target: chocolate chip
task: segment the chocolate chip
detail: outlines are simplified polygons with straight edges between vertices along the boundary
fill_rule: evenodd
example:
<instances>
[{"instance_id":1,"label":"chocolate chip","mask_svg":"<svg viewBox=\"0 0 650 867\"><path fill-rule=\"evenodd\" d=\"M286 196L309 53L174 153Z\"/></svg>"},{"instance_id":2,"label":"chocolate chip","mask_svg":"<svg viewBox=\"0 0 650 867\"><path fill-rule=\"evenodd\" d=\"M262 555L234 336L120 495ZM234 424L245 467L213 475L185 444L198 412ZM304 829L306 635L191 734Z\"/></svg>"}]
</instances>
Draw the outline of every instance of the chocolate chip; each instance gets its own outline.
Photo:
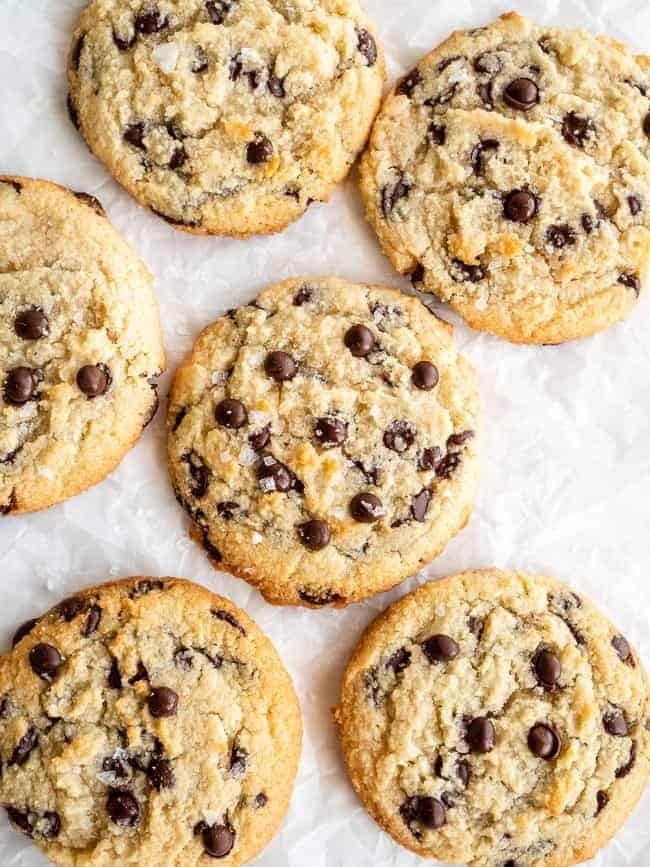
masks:
<instances>
[{"instance_id":1,"label":"chocolate chip","mask_svg":"<svg viewBox=\"0 0 650 867\"><path fill-rule=\"evenodd\" d=\"M225 520L232 520L239 510L240 507L238 503L233 501L225 501L217 503L217 513Z\"/></svg>"},{"instance_id":2,"label":"chocolate chip","mask_svg":"<svg viewBox=\"0 0 650 867\"><path fill-rule=\"evenodd\" d=\"M491 81L484 83L480 83L477 88L477 92L482 102L489 108L493 108L494 104L493 89L493 83Z\"/></svg>"},{"instance_id":3,"label":"chocolate chip","mask_svg":"<svg viewBox=\"0 0 650 867\"><path fill-rule=\"evenodd\" d=\"M641 289L641 282L637 274L625 273L619 276L618 282L623 285L634 290L637 297L639 296Z\"/></svg>"},{"instance_id":4,"label":"chocolate chip","mask_svg":"<svg viewBox=\"0 0 650 867\"><path fill-rule=\"evenodd\" d=\"M126 141L133 146L143 150L145 149L144 139L145 131L145 126L143 122L138 122L129 125L125 130L123 136Z\"/></svg>"},{"instance_id":5,"label":"chocolate chip","mask_svg":"<svg viewBox=\"0 0 650 867\"><path fill-rule=\"evenodd\" d=\"M96 365L85 365L78 371L76 379L79 389L91 399L105 394L111 383L111 377L108 368L102 364Z\"/></svg>"},{"instance_id":6,"label":"chocolate chip","mask_svg":"<svg viewBox=\"0 0 650 867\"><path fill-rule=\"evenodd\" d=\"M490 751L494 748L495 742L495 729L493 724L487 717L477 717L470 722L467 732L467 738L471 751L477 753L485 753Z\"/></svg>"},{"instance_id":7,"label":"chocolate chip","mask_svg":"<svg viewBox=\"0 0 650 867\"><path fill-rule=\"evenodd\" d=\"M303 545L308 549L312 551L318 551L324 548L329 544L331 535L329 527L325 521L315 519L306 522L298 526L298 535Z\"/></svg>"},{"instance_id":8,"label":"chocolate chip","mask_svg":"<svg viewBox=\"0 0 650 867\"><path fill-rule=\"evenodd\" d=\"M645 118L643 124L643 130L646 136L650 138L650 113L648 113Z\"/></svg>"},{"instance_id":9,"label":"chocolate chip","mask_svg":"<svg viewBox=\"0 0 650 867\"><path fill-rule=\"evenodd\" d=\"M504 216L511 221L521 223L527 223L537 214L538 208L538 201L535 195L526 190L512 190L506 197L504 201Z\"/></svg>"},{"instance_id":10,"label":"chocolate chip","mask_svg":"<svg viewBox=\"0 0 650 867\"><path fill-rule=\"evenodd\" d=\"M476 57L473 64L475 70L480 73L495 75L502 70L502 62L498 54L489 51L481 54Z\"/></svg>"},{"instance_id":11,"label":"chocolate chip","mask_svg":"<svg viewBox=\"0 0 650 867\"><path fill-rule=\"evenodd\" d=\"M117 825L129 827L133 827L139 824L141 816L140 805L132 793L126 789L111 789L107 799L106 809L111 820Z\"/></svg>"},{"instance_id":12,"label":"chocolate chip","mask_svg":"<svg viewBox=\"0 0 650 867\"><path fill-rule=\"evenodd\" d=\"M442 459L442 450L437 446L426 448L420 453L418 460L418 470L423 471L429 471L436 468L437 463Z\"/></svg>"},{"instance_id":13,"label":"chocolate chip","mask_svg":"<svg viewBox=\"0 0 650 867\"><path fill-rule=\"evenodd\" d=\"M152 786L158 791L167 788L173 788L175 781L171 760L158 756L152 758L146 770L147 777Z\"/></svg>"},{"instance_id":14,"label":"chocolate chip","mask_svg":"<svg viewBox=\"0 0 650 867\"><path fill-rule=\"evenodd\" d=\"M616 708L607 712L603 717L603 725L606 732L611 735L617 737L623 737L628 735L628 726L623 713L620 709Z\"/></svg>"},{"instance_id":15,"label":"chocolate chip","mask_svg":"<svg viewBox=\"0 0 650 867\"><path fill-rule=\"evenodd\" d=\"M485 278L486 273L483 267L479 265L469 265L458 259L452 259L452 269L451 273L452 279L456 282L470 282L475 283L479 282Z\"/></svg>"},{"instance_id":16,"label":"chocolate chip","mask_svg":"<svg viewBox=\"0 0 650 867\"><path fill-rule=\"evenodd\" d=\"M583 214L581 218L581 223L584 230L586 234L590 234L599 223L595 220L593 216L589 214Z\"/></svg>"},{"instance_id":17,"label":"chocolate chip","mask_svg":"<svg viewBox=\"0 0 650 867\"><path fill-rule=\"evenodd\" d=\"M582 117L573 112L569 112L564 118L562 128L562 135L567 142L574 147L583 148L588 137L594 130L593 122L590 119Z\"/></svg>"},{"instance_id":18,"label":"chocolate chip","mask_svg":"<svg viewBox=\"0 0 650 867\"><path fill-rule=\"evenodd\" d=\"M21 766L26 763L32 751L38 746L39 738L38 732L34 727L30 727L26 733L22 736L14 748L8 761L8 766Z\"/></svg>"},{"instance_id":19,"label":"chocolate chip","mask_svg":"<svg viewBox=\"0 0 650 867\"><path fill-rule=\"evenodd\" d=\"M262 134L258 133L255 139L247 144L246 155L247 161L251 164L259 164L267 162L273 156L274 150L272 142L267 137Z\"/></svg>"},{"instance_id":20,"label":"chocolate chip","mask_svg":"<svg viewBox=\"0 0 650 867\"><path fill-rule=\"evenodd\" d=\"M270 424L267 424L266 426L257 431L256 431L249 435L248 440L251 447L256 451L260 452L269 444L271 437Z\"/></svg>"},{"instance_id":21,"label":"chocolate chip","mask_svg":"<svg viewBox=\"0 0 650 867\"><path fill-rule=\"evenodd\" d=\"M126 38L119 34L113 29L113 40L118 49L123 52L128 50L134 46L136 40L135 32L130 38Z\"/></svg>"},{"instance_id":22,"label":"chocolate chip","mask_svg":"<svg viewBox=\"0 0 650 867\"><path fill-rule=\"evenodd\" d=\"M78 597L70 597L57 606L57 611L62 618L67 622L70 622L87 608L87 603L82 599Z\"/></svg>"},{"instance_id":23,"label":"chocolate chip","mask_svg":"<svg viewBox=\"0 0 650 867\"><path fill-rule=\"evenodd\" d=\"M45 336L49 333L49 322L47 317L40 308L30 308L20 313L16 318L14 324L14 328L17 335L23 339L28 340L37 340Z\"/></svg>"},{"instance_id":24,"label":"chocolate chip","mask_svg":"<svg viewBox=\"0 0 650 867\"><path fill-rule=\"evenodd\" d=\"M459 652L459 647L455 640L448 636L443 634L436 634L425 640L422 645L422 649L429 662L435 664L449 661L455 658Z\"/></svg>"},{"instance_id":25,"label":"chocolate chip","mask_svg":"<svg viewBox=\"0 0 650 867\"><path fill-rule=\"evenodd\" d=\"M536 83L530 79L522 77L514 80L505 88L503 95L503 99L506 105L513 109L526 112L533 108L539 101L539 89Z\"/></svg>"},{"instance_id":26,"label":"chocolate chip","mask_svg":"<svg viewBox=\"0 0 650 867\"><path fill-rule=\"evenodd\" d=\"M418 263L410 275L411 284L415 286L424 282L425 272L424 266L420 263Z\"/></svg>"},{"instance_id":27,"label":"chocolate chip","mask_svg":"<svg viewBox=\"0 0 650 867\"><path fill-rule=\"evenodd\" d=\"M546 234L546 241L552 246L557 249L561 249L567 246L573 246L576 242L576 234L572 227L567 224L560 224L549 227Z\"/></svg>"},{"instance_id":28,"label":"chocolate chip","mask_svg":"<svg viewBox=\"0 0 650 867\"><path fill-rule=\"evenodd\" d=\"M169 161L168 167L172 170L176 170L180 168L184 165L187 160L187 154L184 147L182 146L175 149Z\"/></svg>"},{"instance_id":29,"label":"chocolate chip","mask_svg":"<svg viewBox=\"0 0 650 867\"><path fill-rule=\"evenodd\" d=\"M222 609L216 609L211 611L212 615L218 619L229 624L230 626L234 628L242 634L245 635L246 633L244 629L236 618L230 613Z\"/></svg>"},{"instance_id":30,"label":"chocolate chip","mask_svg":"<svg viewBox=\"0 0 650 867\"><path fill-rule=\"evenodd\" d=\"M643 209L642 204L640 200L637 196L631 195L627 197L629 209L632 216L636 216L641 213Z\"/></svg>"},{"instance_id":31,"label":"chocolate chip","mask_svg":"<svg viewBox=\"0 0 650 867\"><path fill-rule=\"evenodd\" d=\"M615 778L622 778L628 775L633 768L636 762L637 752L637 746L636 741L632 741L629 756L627 762L615 771Z\"/></svg>"},{"instance_id":32,"label":"chocolate chip","mask_svg":"<svg viewBox=\"0 0 650 867\"><path fill-rule=\"evenodd\" d=\"M327 448L340 445L347 439L347 424L340 419L335 417L324 417L317 420L314 429L314 435L316 440L323 448Z\"/></svg>"},{"instance_id":33,"label":"chocolate chip","mask_svg":"<svg viewBox=\"0 0 650 867\"><path fill-rule=\"evenodd\" d=\"M363 492L354 496L350 502L350 512L352 516L357 522L364 523L373 523L379 520L385 513L381 500L374 494L367 492Z\"/></svg>"},{"instance_id":34,"label":"chocolate chip","mask_svg":"<svg viewBox=\"0 0 650 867\"><path fill-rule=\"evenodd\" d=\"M205 496L208 490L211 473L207 466L202 464L196 465L189 459L190 485L190 492L194 497L199 499Z\"/></svg>"},{"instance_id":35,"label":"chocolate chip","mask_svg":"<svg viewBox=\"0 0 650 867\"><path fill-rule=\"evenodd\" d=\"M467 788L470 778L470 770L467 761L463 759L459 759L456 763L455 768L457 776L463 788Z\"/></svg>"},{"instance_id":36,"label":"chocolate chip","mask_svg":"<svg viewBox=\"0 0 650 867\"><path fill-rule=\"evenodd\" d=\"M383 215L388 220L397 202L401 199L407 197L413 185L402 176L395 183L384 186L381 192L381 206Z\"/></svg>"},{"instance_id":37,"label":"chocolate chip","mask_svg":"<svg viewBox=\"0 0 650 867\"><path fill-rule=\"evenodd\" d=\"M547 649L541 649L535 655L533 659L533 667L538 681L545 689L552 689L557 683L560 677L562 669L560 661L556 655L551 651Z\"/></svg>"},{"instance_id":38,"label":"chocolate chip","mask_svg":"<svg viewBox=\"0 0 650 867\"><path fill-rule=\"evenodd\" d=\"M117 756L108 756L103 759L102 764L102 771L113 775L119 779L124 779L130 774L125 763Z\"/></svg>"},{"instance_id":39,"label":"chocolate chip","mask_svg":"<svg viewBox=\"0 0 650 867\"><path fill-rule=\"evenodd\" d=\"M396 94L400 95L411 96L415 88L422 80L421 75L417 67L416 67L407 74L398 84L396 90Z\"/></svg>"},{"instance_id":40,"label":"chocolate chip","mask_svg":"<svg viewBox=\"0 0 650 867\"><path fill-rule=\"evenodd\" d=\"M42 679L48 682L52 681L63 662L63 659L57 648L47 643L39 643L32 648L29 655L29 659L32 670Z\"/></svg>"},{"instance_id":41,"label":"chocolate chip","mask_svg":"<svg viewBox=\"0 0 650 867\"><path fill-rule=\"evenodd\" d=\"M106 212L102 205L96 197L84 192L75 191L73 194L79 200L92 209L98 216L106 217Z\"/></svg>"},{"instance_id":42,"label":"chocolate chip","mask_svg":"<svg viewBox=\"0 0 650 867\"><path fill-rule=\"evenodd\" d=\"M256 795L254 802L256 808L261 808L265 806L268 802L268 796L263 792L261 792Z\"/></svg>"},{"instance_id":43,"label":"chocolate chip","mask_svg":"<svg viewBox=\"0 0 650 867\"><path fill-rule=\"evenodd\" d=\"M375 467L367 467L362 461L354 460L351 464L362 473L367 483L371 485L378 485L379 481L379 470Z\"/></svg>"},{"instance_id":44,"label":"chocolate chip","mask_svg":"<svg viewBox=\"0 0 650 867\"><path fill-rule=\"evenodd\" d=\"M393 420L386 429L383 436L383 442L386 447L400 454L408 450L414 443L416 436L416 430L413 424L405 420Z\"/></svg>"},{"instance_id":45,"label":"chocolate chip","mask_svg":"<svg viewBox=\"0 0 650 867\"><path fill-rule=\"evenodd\" d=\"M109 686L113 689L120 689L122 685L122 680L121 675L118 664L116 659L113 659L112 661L110 670L108 676L108 682Z\"/></svg>"},{"instance_id":46,"label":"chocolate chip","mask_svg":"<svg viewBox=\"0 0 650 867\"><path fill-rule=\"evenodd\" d=\"M339 594L330 589L320 590L313 590L305 588L298 591L298 595L301 600L311 605L320 607L341 601L343 601L343 597Z\"/></svg>"},{"instance_id":47,"label":"chocolate chip","mask_svg":"<svg viewBox=\"0 0 650 867\"><path fill-rule=\"evenodd\" d=\"M411 652L403 647L396 650L385 663L385 667L388 669L392 669L396 675L404 671L411 664Z\"/></svg>"},{"instance_id":48,"label":"chocolate chip","mask_svg":"<svg viewBox=\"0 0 650 867\"><path fill-rule=\"evenodd\" d=\"M29 634L38 622L39 618L34 618L28 620L18 627L13 636L12 641L12 648L16 646L22 638Z\"/></svg>"},{"instance_id":49,"label":"chocolate chip","mask_svg":"<svg viewBox=\"0 0 650 867\"><path fill-rule=\"evenodd\" d=\"M134 599L155 591L161 591L165 589L165 585L164 581L157 579L144 579L137 582L133 589L129 593L129 598Z\"/></svg>"},{"instance_id":50,"label":"chocolate chip","mask_svg":"<svg viewBox=\"0 0 650 867\"><path fill-rule=\"evenodd\" d=\"M6 402L15 405L22 405L34 399L38 380L38 374L36 370L25 366L18 366L9 372L5 382L4 395Z\"/></svg>"},{"instance_id":51,"label":"chocolate chip","mask_svg":"<svg viewBox=\"0 0 650 867\"><path fill-rule=\"evenodd\" d=\"M136 32L145 35L151 35L159 32L165 28L168 22L167 17L163 15L155 8L150 11L141 13L135 18L134 24Z\"/></svg>"},{"instance_id":52,"label":"chocolate chip","mask_svg":"<svg viewBox=\"0 0 650 867\"><path fill-rule=\"evenodd\" d=\"M427 139L430 144L441 146L445 144L446 138L446 126L432 122L429 126L427 132Z\"/></svg>"},{"instance_id":53,"label":"chocolate chip","mask_svg":"<svg viewBox=\"0 0 650 867\"><path fill-rule=\"evenodd\" d=\"M455 470L460 466L461 460L461 455L453 452L447 454L437 463L435 468L437 478L449 479Z\"/></svg>"},{"instance_id":54,"label":"chocolate chip","mask_svg":"<svg viewBox=\"0 0 650 867\"><path fill-rule=\"evenodd\" d=\"M461 447L473 438L475 434L473 430L465 430L450 435L447 440L446 445L448 450L454 450Z\"/></svg>"},{"instance_id":55,"label":"chocolate chip","mask_svg":"<svg viewBox=\"0 0 650 867\"><path fill-rule=\"evenodd\" d=\"M148 672L146 668L140 659L137 664L136 673L127 681L132 685L138 682L145 680L149 681L149 676Z\"/></svg>"},{"instance_id":56,"label":"chocolate chip","mask_svg":"<svg viewBox=\"0 0 650 867\"><path fill-rule=\"evenodd\" d=\"M74 70L77 71L79 70L81 56L83 49L85 41L86 35L82 34L76 41L72 51L71 58L72 65Z\"/></svg>"},{"instance_id":57,"label":"chocolate chip","mask_svg":"<svg viewBox=\"0 0 650 867\"><path fill-rule=\"evenodd\" d=\"M349 349L352 355L356 357L364 357L368 356L375 346L375 339L371 330L363 324L358 324L349 328L344 337L345 346Z\"/></svg>"},{"instance_id":58,"label":"chocolate chip","mask_svg":"<svg viewBox=\"0 0 650 867\"><path fill-rule=\"evenodd\" d=\"M435 365L427 361L421 361L416 363L412 369L412 382L419 390L431 390L436 386L439 380L439 374Z\"/></svg>"},{"instance_id":59,"label":"chocolate chip","mask_svg":"<svg viewBox=\"0 0 650 867\"><path fill-rule=\"evenodd\" d=\"M239 777L243 776L246 770L248 754L246 749L235 744L233 744L230 756L230 763L229 770L232 777Z\"/></svg>"},{"instance_id":60,"label":"chocolate chip","mask_svg":"<svg viewBox=\"0 0 650 867\"><path fill-rule=\"evenodd\" d=\"M597 816L604 808L608 804L609 798L608 794L603 790L598 790L596 796L597 805L596 810L594 816Z\"/></svg>"},{"instance_id":61,"label":"chocolate chip","mask_svg":"<svg viewBox=\"0 0 650 867\"><path fill-rule=\"evenodd\" d=\"M79 122L78 112L70 93L68 93L66 100L66 105L69 118L74 127L78 130L80 129Z\"/></svg>"},{"instance_id":62,"label":"chocolate chip","mask_svg":"<svg viewBox=\"0 0 650 867\"><path fill-rule=\"evenodd\" d=\"M293 305L300 307L311 300L313 292L312 288L306 284L302 284L299 288L293 299Z\"/></svg>"},{"instance_id":63,"label":"chocolate chip","mask_svg":"<svg viewBox=\"0 0 650 867\"><path fill-rule=\"evenodd\" d=\"M377 58L377 49L375 40L371 34L366 30L358 27L357 32L357 50L366 58L368 67L371 67L375 65Z\"/></svg>"},{"instance_id":64,"label":"chocolate chip","mask_svg":"<svg viewBox=\"0 0 650 867\"><path fill-rule=\"evenodd\" d=\"M205 828L202 832L202 836L205 853L209 856L215 858L222 858L229 854L234 846L236 834L229 824L223 824Z\"/></svg>"},{"instance_id":65,"label":"chocolate chip","mask_svg":"<svg viewBox=\"0 0 650 867\"><path fill-rule=\"evenodd\" d=\"M547 760L555 759L560 754L561 748L561 739L556 730L552 727L545 724L539 723L530 728L528 735L528 746L531 752L537 757Z\"/></svg>"},{"instance_id":66,"label":"chocolate chip","mask_svg":"<svg viewBox=\"0 0 650 867\"><path fill-rule=\"evenodd\" d=\"M419 522L424 522L432 497L431 492L426 488L424 488L412 498L411 508L411 512L414 519Z\"/></svg>"},{"instance_id":67,"label":"chocolate chip","mask_svg":"<svg viewBox=\"0 0 650 867\"><path fill-rule=\"evenodd\" d=\"M270 69L267 81L267 86L270 93L278 99L284 98L286 94L284 86L284 80L275 75L273 71Z\"/></svg>"},{"instance_id":68,"label":"chocolate chip","mask_svg":"<svg viewBox=\"0 0 650 867\"><path fill-rule=\"evenodd\" d=\"M58 814L54 811L46 811L43 815L41 820L38 822L37 831L44 839L54 839L59 835L61 828L61 820Z\"/></svg>"},{"instance_id":69,"label":"chocolate chip","mask_svg":"<svg viewBox=\"0 0 650 867\"><path fill-rule=\"evenodd\" d=\"M483 176L485 167L484 160L484 156L485 152L496 151L499 147L499 142L494 139L485 139L480 141L472 150L470 157L470 161L474 174L478 176ZM454 260L457 262L460 260Z\"/></svg>"},{"instance_id":70,"label":"chocolate chip","mask_svg":"<svg viewBox=\"0 0 650 867\"><path fill-rule=\"evenodd\" d=\"M152 716L157 718L168 717L176 715L178 707L178 694L170 688L162 686L162 687L153 688L147 700L149 711Z\"/></svg>"},{"instance_id":71,"label":"chocolate chip","mask_svg":"<svg viewBox=\"0 0 650 867\"><path fill-rule=\"evenodd\" d=\"M248 417L246 408L242 402L236 399L230 398L226 398L217 404L215 411L215 416L216 420L221 426L233 429L238 429L248 423Z\"/></svg>"},{"instance_id":72,"label":"chocolate chip","mask_svg":"<svg viewBox=\"0 0 650 867\"><path fill-rule=\"evenodd\" d=\"M444 825L446 820L445 811L444 807L441 802L432 797L426 796L416 796L407 799L400 808L400 813L405 823L416 836L420 834L411 826L418 824L431 829L435 829Z\"/></svg>"},{"instance_id":73,"label":"chocolate chip","mask_svg":"<svg viewBox=\"0 0 650 867\"><path fill-rule=\"evenodd\" d=\"M5 809L11 822L25 834L31 837L33 834L33 827L28 814L10 806L6 806Z\"/></svg>"},{"instance_id":74,"label":"chocolate chip","mask_svg":"<svg viewBox=\"0 0 650 867\"><path fill-rule=\"evenodd\" d=\"M289 354L283 351L276 350L267 354L264 364L265 371L268 376L278 382L288 381L292 379L296 376L298 369L298 365L294 358Z\"/></svg>"},{"instance_id":75,"label":"chocolate chip","mask_svg":"<svg viewBox=\"0 0 650 867\"><path fill-rule=\"evenodd\" d=\"M209 0L205 3L205 7L211 22L216 25L222 24L227 14L230 10L232 3L227 0Z\"/></svg>"},{"instance_id":76,"label":"chocolate chip","mask_svg":"<svg viewBox=\"0 0 650 867\"><path fill-rule=\"evenodd\" d=\"M266 455L261 460L257 469L257 476L260 482L260 486L264 492L270 492L275 491L286 492L295 486L295 477L291 470L270 455Z\"/></svg>"}]
</instances>

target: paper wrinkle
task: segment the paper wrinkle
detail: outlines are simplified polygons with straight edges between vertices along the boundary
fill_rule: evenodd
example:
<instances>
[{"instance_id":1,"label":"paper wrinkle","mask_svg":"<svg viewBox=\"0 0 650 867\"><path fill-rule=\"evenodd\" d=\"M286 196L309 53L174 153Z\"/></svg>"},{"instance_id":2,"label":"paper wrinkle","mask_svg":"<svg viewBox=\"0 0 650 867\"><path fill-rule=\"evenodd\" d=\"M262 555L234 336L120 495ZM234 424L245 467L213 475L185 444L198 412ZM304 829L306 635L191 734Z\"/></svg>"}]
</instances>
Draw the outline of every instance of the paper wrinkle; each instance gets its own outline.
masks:
<instances>
[{"instance_id":1,"label":"paper wrinkle","mask_svg":"<svg viewBox=\"0 0 650 867\"><path fill-rule=\"evenodd\" d=\"M390 602L426 580L477 566L518 567L571 581L576 590L593 598L649 662L650 560L650 352L647 331L650 303L647 293L626 323L588 340L557 347L519 347L467 329L451 311L434 302L433 307L456 326L457 341L478 370L484 410L484 454L478 503L469 525L428 568L393 591L341 611L273 608L243 582L215 572L187 534L188 521L173 497L165 469L164 412L171 374L161 380L161 412L112 477L82 496L38 515L0 519L0 626L5 648L17 625L83 586L127 575L179 575L202 583L243 606L272 638L294 678L304 711L304 751L291 809L280 833L255 863L263 867L415 867L426 862L400 848L368 818L347 781L331 716L345 662L366 624ZM301 274L338 274L349 279L408 288L408 282L394 274L365 221L354 177L334 191L329 204L314 204L303 218L280 235L246 241L186 236L144 211L117 186L83 144L66 117L64 70L70 35L84 0L4 0L0 9L0 75L5 83L0 108L0 170L50 179L99 197L112 221L145 260L155 276L171 372L203 327L229 308L250 301L265 284ZM453 30L486 23L509 7L509 3L429 0L366 0L387 53L389 76L398 76ZM589 28L649 51L650 5L636 0L529 0L516 4L519 11L546 22ZM592 863L598 867L647 867L650 863L649 795L614 840ZM9 826L0 816L0 864L33 867L47 863L32 843Z\"/></svg>"}]
</instances>

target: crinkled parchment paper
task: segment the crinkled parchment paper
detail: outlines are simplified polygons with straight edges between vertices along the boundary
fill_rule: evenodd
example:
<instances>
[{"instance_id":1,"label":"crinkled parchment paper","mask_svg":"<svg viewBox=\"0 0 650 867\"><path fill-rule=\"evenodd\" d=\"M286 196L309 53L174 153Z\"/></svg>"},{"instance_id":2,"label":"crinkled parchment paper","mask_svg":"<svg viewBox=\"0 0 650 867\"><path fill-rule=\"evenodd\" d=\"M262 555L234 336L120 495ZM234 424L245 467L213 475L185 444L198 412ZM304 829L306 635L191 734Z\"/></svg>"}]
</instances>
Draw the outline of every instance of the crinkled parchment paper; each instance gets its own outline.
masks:
<instances>
[{"instance_id":1,"label":"crinkled parchment paper","mask_svg":"<svg viewBox=\"0 0 650 867\"><path fill-rule=\"evenodd\" d=\"M394 591L343 611L312 611L272 608L243 582L215 572L187 534L187 520L172 496L166 473L162 410L137 446L108 480L80 497L38 515L0 519L0 638L6 647L15 626L82 586L130 574L183 576L202 583L245 607L275 642L295 680L306 721L304 750L291 810L281 832L256 862L262 867L410 867L424 862L396 846L366 815L347 782L330 716L343 667L364 626L391 601L425 580L481 565L513 566L558 576L597 601L650 662L650 340L650 298L647 293L627 322L593 338L559 347L517 347L467 329L446 309L441 313L456 324L456 338L480 373L486 437L479 499L471 522L438 561ZM155 276L171 370L188 350L200 329L228 308L249 301L264 284L302 273L329 274L405 287L406 282L393 273L365 222L353 178L335 191L329 204L313 205L303 219L279 236L242 241L185 236L143 210L121 190L86 149L65 115L64 67L69 37L84 0L0 0L0 170L48 178L99 197L112 220L148 264ZM366 0L387 51L390 78L397 76L454 28L482 25L509 7L485 0ZM650 52L650 4L645 0L529 0L517 4L519 11L547 22L582 26L630 42L637 50ZM601 867L650 866L650 797L646 797L622 831L593 863ZM45 864L36 848L0 818L0 865ZM160 386L166 395L169 373Z\"/></svg>"}]
</instances>

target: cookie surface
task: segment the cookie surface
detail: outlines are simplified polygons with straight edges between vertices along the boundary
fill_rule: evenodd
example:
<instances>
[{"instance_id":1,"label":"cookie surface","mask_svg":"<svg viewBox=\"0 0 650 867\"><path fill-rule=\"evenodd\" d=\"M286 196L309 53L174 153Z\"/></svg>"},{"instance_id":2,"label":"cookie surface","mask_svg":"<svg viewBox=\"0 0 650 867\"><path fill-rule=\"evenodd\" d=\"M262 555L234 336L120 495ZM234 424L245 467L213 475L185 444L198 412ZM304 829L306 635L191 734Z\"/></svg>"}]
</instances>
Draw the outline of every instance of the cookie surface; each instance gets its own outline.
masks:
<instances>
[{"instance_id":1,"label":"cookie surface","mask_svg":"<svg viewBox=\"0 0 650 867\"><path fill-rule=\"evenodd\" d=\"M101 480L115 468L157 410L155 377L161 373L165 364L157 307L148 270L108 221L97 199L44 181L4 176L0 177L0 514L18 513L41 509L77 494Z\"/></svg>"},{"instance_id":2,"label":"cookie surface","mask_svg":"<svg viewBox=\"0 0 650 867\"><path fill-rule=\"evenodd\" d=\"M230 313L205 329L176 375L170 396L168 453L171 476L177 496L195 522L195 530L216 565L256 585L268 601L281 604L344 605L392 587L438 554L469 517L477 484L479 404L473 370L456 350L449 326L435 317L416 299L389 289L351 284L335 278L292 279L264 289L254 303Z\"/></svg>"},{"instance_id":3,"label":"cookie surface","mask_svg":"<svg viewBox=\"0 0 650 867\"><path fill-rule=\"evenodd\" d=\"M650 744L646 676L637 655L615 628L589 603L555 580L492 569L466 573L426 585L394 604L369 627L353 655L343 680L340 704L335 714L352 783L370 813L398 842L425 857L480 867L511 865L522 867L564 867L590 858L619 829L641 795L648 776Z\"/></svg>"},{"instance_id":4,"label":"cookie surface","mask_svg":"<svg viewBox=\"0 0 650 867\"><path fill-rule=\"evenodd\" d=\"M83 13L74 34L68 65L70 116L89 145L113 175L136 199L178 228L195 233L241 236L277 231L299 217L311 202L326 200L332 187L345 176L366 138L379 105L385 65L371 25L356 0L163 0L143 5L141 0L93 0Z\"/></svg>"},{"instance_id":5,"label":"cookie surface","mask_svg":"<svg viewBox=\"0 0 650 867\"><path fill-rule=\"evenodd\" d=\"M0 750L3 762L0 796L15 827L30 835L56 865L146 864L185 867L218 858L228 867L248 863L273 837L287 809L300 754L301 727L299 706L289 677L271 643L248 616L229 601L185 580L136 578L92 588L70 598L16 634L14 649L0 660Z\"/></svg>"},{"instance_id":6,"label":"cookie surface","mask_svg":"<svg viewBox=\"0 0 650 867\"><path fill-rule=\"evenodd\" d=\"M456 33L417 64L393 89L382 106L361 165L361 187L368 218L395 268L410 277L417 288L434 293L458 311L472 327L488 331L516 342L555 343L592 334L623 318L632 309L650 273L650 57L634 57L623 44L587 33L533 25L516 14L507 14L488 27Z\"/></svg>"}]
</instances>

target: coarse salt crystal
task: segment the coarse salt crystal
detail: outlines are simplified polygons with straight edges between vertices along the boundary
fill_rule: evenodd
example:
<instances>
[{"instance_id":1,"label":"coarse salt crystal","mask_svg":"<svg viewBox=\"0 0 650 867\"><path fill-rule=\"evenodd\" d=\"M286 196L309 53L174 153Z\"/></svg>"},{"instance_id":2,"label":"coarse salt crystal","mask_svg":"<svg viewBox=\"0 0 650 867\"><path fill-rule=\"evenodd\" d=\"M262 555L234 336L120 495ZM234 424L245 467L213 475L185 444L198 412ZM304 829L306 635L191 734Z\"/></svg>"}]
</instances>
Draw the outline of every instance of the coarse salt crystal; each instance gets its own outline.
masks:
<instances>
[{"instance_id":1,"label":"coarse salt crystal","mask_svg":"<svg viewBox=\"0 0 650 867\"><path fill-rule=\"evenodd\" d=\"M262 535L258 533L254 533L252 537L252 541L254 545L258 545L259 544L263 541L263 537Z\"/></svg>"},{"instance_id":2,"label":"coarse salt crystal","mask_svg":"<svg viewBox=\"0 0 650 867\"><path fill-rule=\"evenodd\" d=\"M179 54L179 49L177 44L172 42L156 45L152 53L153 60L161 70L167 73L173 72L176 66Z\"/></svg>"}]
</instances>

